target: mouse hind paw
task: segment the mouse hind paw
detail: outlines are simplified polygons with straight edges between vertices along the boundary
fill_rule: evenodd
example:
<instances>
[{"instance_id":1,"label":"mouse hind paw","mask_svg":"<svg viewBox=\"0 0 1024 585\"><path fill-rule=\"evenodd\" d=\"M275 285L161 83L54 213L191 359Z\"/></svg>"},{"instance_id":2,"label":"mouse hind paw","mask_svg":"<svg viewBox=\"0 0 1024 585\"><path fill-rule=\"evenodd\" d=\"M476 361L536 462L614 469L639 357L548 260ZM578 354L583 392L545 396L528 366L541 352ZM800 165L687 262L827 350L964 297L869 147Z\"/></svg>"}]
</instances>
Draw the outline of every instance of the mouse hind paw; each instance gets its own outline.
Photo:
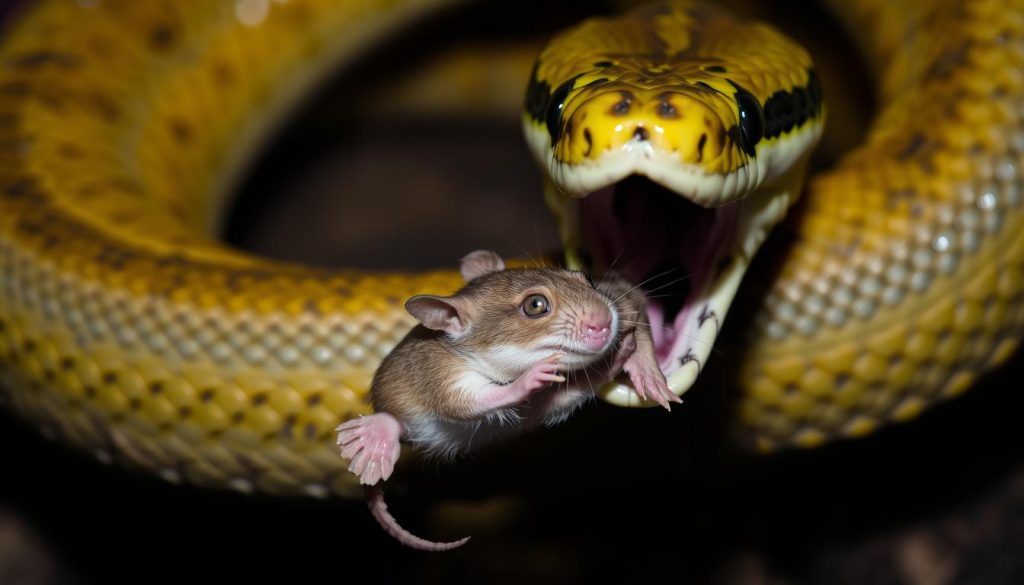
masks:
<instances>
[{"instance_id":1,"label":"mouse hind paw","mask_svg":"<svg viewBox=\"0 0 1024 585\"><path fill-rule=\"evenodd\" d=\"M377 413L372 415L359 417L345 422L337 428L337 442L340 447L341 456L350 462L348 469L360 478L360 484L371 485L390 478L400 454L400 439L402 432L401 423L392 415L385 413Z\"/></svg>"}]
</instances>

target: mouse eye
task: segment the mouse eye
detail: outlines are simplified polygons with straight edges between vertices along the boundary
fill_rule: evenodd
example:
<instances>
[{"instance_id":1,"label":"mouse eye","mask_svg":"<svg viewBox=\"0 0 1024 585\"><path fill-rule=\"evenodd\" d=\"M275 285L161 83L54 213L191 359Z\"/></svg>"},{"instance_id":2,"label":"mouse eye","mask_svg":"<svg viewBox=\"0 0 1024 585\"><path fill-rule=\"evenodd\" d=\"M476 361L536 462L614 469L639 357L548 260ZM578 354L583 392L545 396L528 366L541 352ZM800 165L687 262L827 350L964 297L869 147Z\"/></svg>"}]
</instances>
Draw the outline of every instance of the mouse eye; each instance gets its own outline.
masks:
<instances>
[{"instance_id":1,"label":"mouse eye","mask_svg":"<svg viewBox=\"0 0 1024 585\"><path fill-rule=\"evenodd\" d=\"M589 271L585 271L584 274L586 280L592 288L596 288L592 273Z\"/></svg>"},{"instance_id":2,"label":"mouse eye","mask_svg":"<svg viewBox=\"0 0 1024 585\"><path fill-rule=\"evenodd\" d=\"M537 293L526 298L522 305L522 310L528 317L537 318L549 312L550 305L548 299L544 296Z\"/></svg>"}]
</instances>

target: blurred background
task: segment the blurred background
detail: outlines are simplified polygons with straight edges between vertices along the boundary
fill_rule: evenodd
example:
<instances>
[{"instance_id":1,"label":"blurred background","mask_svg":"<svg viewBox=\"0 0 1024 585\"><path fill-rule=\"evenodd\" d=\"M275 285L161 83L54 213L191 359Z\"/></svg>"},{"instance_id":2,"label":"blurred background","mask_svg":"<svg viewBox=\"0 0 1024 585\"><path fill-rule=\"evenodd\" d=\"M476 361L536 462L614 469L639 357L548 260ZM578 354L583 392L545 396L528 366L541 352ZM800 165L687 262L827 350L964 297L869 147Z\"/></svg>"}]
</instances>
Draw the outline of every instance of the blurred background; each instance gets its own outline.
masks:
<instances>
[{"instance_id":1,"label":"blurred background","mask_svg":"<svg viewBox=\"0 0 1024 585\"><path fill-rule=\"evenodd\" d=\"M470 545L452 553L428 554L405 550L383 533L359 501L268 498L199 490L101 465L91 457L49 442L7 412L0 412L0 584L287 582L591 582L615 579L728 584L907 583L1024 584L1024 397L1020 391L1024 365L1020 357L963 398L935 409L910 424L881 431L867 440L761 458L735 450L721 422L724 368L744 315L736 310L705 377L674 412L627 410L596 403L557 429L541 431L453 464L407 468L387 488L392 511L412 531L437 540L472 535ZM337 75L299 110L254 164L239 188L223 234L233 245L278 258L326 266L423 267L450 265L468 250L489 247L509 256L537 256L557 249L554 225L540 198L540 175L520 138L519 109L533 56L550 34L590 14L610 12L626 3L524 0L502 4L479 2L438 14L402 33ZM829 130L814 167L824 170L859 140L873 110L870 83L845 32L813 3L730 2L735 11L772 22L807 45L819 63L830 108ZM9 27L28 2L0 2L0 19Z\"/></svg>"}]
</instances>

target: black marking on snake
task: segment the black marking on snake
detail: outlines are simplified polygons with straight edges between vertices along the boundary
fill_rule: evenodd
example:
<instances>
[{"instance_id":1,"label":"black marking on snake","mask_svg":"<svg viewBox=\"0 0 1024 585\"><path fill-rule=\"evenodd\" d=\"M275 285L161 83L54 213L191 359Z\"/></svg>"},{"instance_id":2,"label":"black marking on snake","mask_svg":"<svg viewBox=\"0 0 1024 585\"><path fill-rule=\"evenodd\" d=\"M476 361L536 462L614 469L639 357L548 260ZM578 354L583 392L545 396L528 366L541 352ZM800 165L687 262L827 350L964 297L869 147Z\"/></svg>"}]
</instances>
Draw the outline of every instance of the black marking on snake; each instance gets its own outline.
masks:
<instances>
[{"instance_id":1,"label":"black marking on snake","mask_svg":"<svg viewBox=\"0 0 1024 585\"><path fill-rule=\"evenodd\" d=\"M765 120L764 137L770 139L789 132L795 128L802 126L808 119L818 117L821 112L823 96L820 81L815 69L811 68L808 72L808 82L806 86L794 88L790 91L777 91L764 102L764 114Z\"/></svg>"},{"instance_id":2,"label":"black marking on snake","mask_svg":"<svg viewBox=\"0 0 1024 585\"><path fill-rule=\"evenodd\" d=\"M0 113L0 130L7 131L14 131L19 126L20 118L17 114L9 112Z\"/></svg>"},{"instance_id":3,"label":"black marking on snake","mask_svg":"<svg viewBox=\"0 0 1024 585\"><path fill-rule=\"evenodd\" d=\"M550 85L545 81L541 81L537 77L539 62L536 62L531 73L530 80L527 88L524 107L530 118L538 122L543 122L545 118L545 113L551 92Z\"/></svg>"},{"instance_id":4,"label":"black marking on snake","mask_svg":"<svg viewBox=\"0 0 1024 585\"><path fill-rule=\"evenodd\" d=\"M605 60L601 61L600 61L593 63L594 67L600 68L604 68L613 66L615 64L611 61Z\"/></svg>"},{"instance_id":5,"label":"black marking on snake","mask_svg":"<svg viewBox=\"0 0 1024 585\"><path fill-rule=\"evenodd\" d=\"M579 76L576 76L560 85L551 95L546 108L544 118L551 140L552 145L556 143L562 132L563 110L565 102L576 81Z\"/></svg>"},{"instance_id":6,"label":"black marking on snake","mask_svg":"<svg viewBox=\"0 0 1024 585\"><path fill-rule=\"evenodd\" d=\"M721 93L721 92L703 81L697 81L694 85L712 93Z\"/></svg>"},{"instance_id":7,"label":"black marking on snake","mask_svg":"<svg viewBox=\"0 0 1024 585\"><path fill-rule=\"evenodd\" d=\"M169 128L176 141L182 144L186 144L192 141L192 128L185 122L179 119L171 119L169 122Z\"/></svg>"},{"instance_id":8,"label":"black marking on snake","mask_svg":"<svg viewBox=\"0 0 1024 585\"><path fill-rule=\"evenodd\" d=\"M684 366L688 363L693 362L697 364L698 372L702 371L702 364L699 358L694 354L693 354L691 349L688 349L686 354L679 359L680 367Z\"/></svg>"},{"instance_id":9,"label":"black marking on snake","mask_svg":"<svg viewBox=\"0 0 1024 585\"><path fill-rule=\"evenodd\" d=\"M66 109L66 101L65 96L56 94L53 90L46 90L44 91L38 91L36 96L39 102L45 106L51 111L58 114L63 114Z\"/></svg>"},{"instance_id":10,"label":"black marking on snake","mask_svg":"<svg viewBox=\"0 0 1024 585\"><path fill-rule=\"evenodd\" d=\"M21 81L12 81L0 85L0 93L15 98L31 96L32 88L28 83Z\"/></svg>"},{"instance_id":11,"label":"black marking on snake","mask_svg":"<svg viewBox=\"0 0 1024 585\"><path fill-rule=\"evenodd\" d=\"M283 438L287 439L291 439L293 435L294 429L296 425L298 420L297 415L293 413L294 414L289 414L283 422L283 425L281 429L281 434Z\"/></svg>"},{"instance_id":12,"label":"black marking on snake","mask_svg":"<svg viewBox=\"0 0 1024 585\"><path fill-rule=\"evenodd\" d=\"M285 426L295 426L295 424L299 422L299 415L295 414L296 413L292 413L285 417Z\"/></svg>"},{"instance_id":13,"label":"black marking on snake","mask_svg":"<svg viewBox=\"0 0 1024 585\"><path fill-rule=\"evenodd\" d=\"M932 161L932 157L939 148L934 142L930 141L920 132L916 132L910 136L906 145L895 155L897 160L905 162L912 161L926 171L930 171L934 170L934 165Z\"/></svg>"},{"instance_id":14,"label":"black marking on snake","mask_svg":"<svg viewBox=\"0 0 1024 585\"><path fill-rule=\"evenodd\" d=\"M696 162L702 162L703 156L703 152L706 145L707 139L707 133L702 133L698 141L697 146L697 157Z\"/></svg>"},{"instance_id":15,"label":"black marking on snake","mask_svg":"<svg viewBox=\"0 0 1024 585\"><path fill-rule=\"evenodd\" d=\"M35 178L22 178L8 184L3 191L4 198L15 199L28 195L34 191L38 191L38 184Z\"/></svg>"},{"instance_id":16,"label":"black marking on snake","mask_svg":"<svg viewBox=\"0 0 1024 585\"><path fill-rule=\"evenodd\" d=\"M704 68L705 71L715 73L726 73L727 71L724 66L717 65L713 65Z\"/></svg>"},{"instance_id":17,"label":"black marking on snake","mask_svg":"<svg viewBox=\"0 0 1024 585\"><path fill-rule=\"evenodd\" d=\"M590 155L593 145L592 136L589 128L585 128L583 132L583 137L587 145L585 152L583 154L585 157Z\"/></svg>"},{"instance_id":18,"label":"black marking on snake","mask_svg":"<svg viewBox=\"0 0 1024 585\"><path fill-rule=\"evenodd\" d=\"M161 51L170 48L173 44L177 35L173 27L165 23L156 25L150 32L148 40L151 47L155 50Z\"/></svg>"},{"instance_id":19,"label":"black marking on snake","mask_svg":"<svg viewBox=\"0 0 1024 585\"><path fill-rule=\"evenodd\" d=\"M968 61L968 56L974 44L973 41L968 40L944 51L936 57L932 63L925 69L924 78L928 80L946 79L959 69L967 65Z\"/></svg>"},{"instance_id":20,"label":"black marking on snake","mask_svg":"<svg viewBox=\"0 0 1024 585\"><path fill-rule=\"evenodd\" d=\"M111 123L115 122L121 117L121 112L116 102L104 94L96 93L90 97L90 102L100 116L105 120Z\"/></svg>"},{"instance_id":21,"label":"black marking on snake","mask_svg":"<svg viewBox=\"0 0 1024 585\"><path fill-rule=\"evenodd\" d=\"M701 310L701 312L698 317L698 325L700 329L708 319L713 319L715 324L716 330L720 330L720 322L716 313L713 309L709 311L709 305L704 305Z\"/></svg>"},{"instance_id":22,"label":"black marking on snake","mask_svg":"<svg viewBox=\"0 0 1024 585\"><path fill-rule=\"evenodd\" d=\"M544 123L548 130L552 146L562 134L562 110L565 102L576 81L582 74L576 76L568 80L552 91L550 84L538 78L539 61L534 64L527 90L525 101L525 109L529 117L534 121ZM600 85L607 82L607 79L598 79L591 82L588 86Z\"/></svg>"},{"instance_id":23,"label":"black marking on snake","mask_svg":"<svg viewBox=\"0 0 1024 585\"><path fill-rule=\"evenodd\" d=\"M77 67L81 64L81 58L74 54L61 52L41 50L27 53L17 54L7 59L6 64L9 68L15 68L27 70L37 68L48 65L53 65L58 66L64 69L73 69Z\"/></svg>"}]
</instances>

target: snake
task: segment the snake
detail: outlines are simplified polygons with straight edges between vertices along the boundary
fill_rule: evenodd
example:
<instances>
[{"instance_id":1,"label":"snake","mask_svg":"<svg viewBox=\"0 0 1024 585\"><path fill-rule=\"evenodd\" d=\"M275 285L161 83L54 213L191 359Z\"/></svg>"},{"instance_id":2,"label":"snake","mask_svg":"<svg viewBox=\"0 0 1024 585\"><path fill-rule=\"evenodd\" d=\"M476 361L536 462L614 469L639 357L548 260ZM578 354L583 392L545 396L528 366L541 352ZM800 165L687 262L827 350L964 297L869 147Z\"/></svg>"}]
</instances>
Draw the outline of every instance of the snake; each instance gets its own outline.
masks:
<instances>
[{"instance_id":1,"label":"snake","mask_svg":"<svg viewBox=\"0 0 1024 585\"><path fill-rule=\"evenodd\" d=\"M734 18L716 7L688 2L660 3L612 18L594 18L555 36L540 55L526 85L522 122L530 149L546 171L544 201L556 213L568 266L624 270L650 291L659 358L673 391L681 395L697 380L754 254L779 221L789 243L775 254L776 270L744 298L753 299L740 353L727 355L738 386L732 420L746 444L765 452L863 436L960 394L1015 352L1024 322L1024 8L1021 2L983 0L930 2L856 0L835 6L871 71L878 108L860 145L805 183L808 153L820 135L827 113L817 70L808 53L769 25ZM109 462L198 486L285 495L361 497L334 443L338 423L370 411L366 392L376 366L414 323L402 305L414 293L450 293L462 285L454 266L419 273L317 268L272 260L229 247L218 238L230 195L260 147L317 84L389 36L451 3L435 0L46 1L34 3L0 43L0 385L3 404L44 433ZM627 385L609 384L600 397L614 404L642 405Z\"/></svg>"}]
</instances>

